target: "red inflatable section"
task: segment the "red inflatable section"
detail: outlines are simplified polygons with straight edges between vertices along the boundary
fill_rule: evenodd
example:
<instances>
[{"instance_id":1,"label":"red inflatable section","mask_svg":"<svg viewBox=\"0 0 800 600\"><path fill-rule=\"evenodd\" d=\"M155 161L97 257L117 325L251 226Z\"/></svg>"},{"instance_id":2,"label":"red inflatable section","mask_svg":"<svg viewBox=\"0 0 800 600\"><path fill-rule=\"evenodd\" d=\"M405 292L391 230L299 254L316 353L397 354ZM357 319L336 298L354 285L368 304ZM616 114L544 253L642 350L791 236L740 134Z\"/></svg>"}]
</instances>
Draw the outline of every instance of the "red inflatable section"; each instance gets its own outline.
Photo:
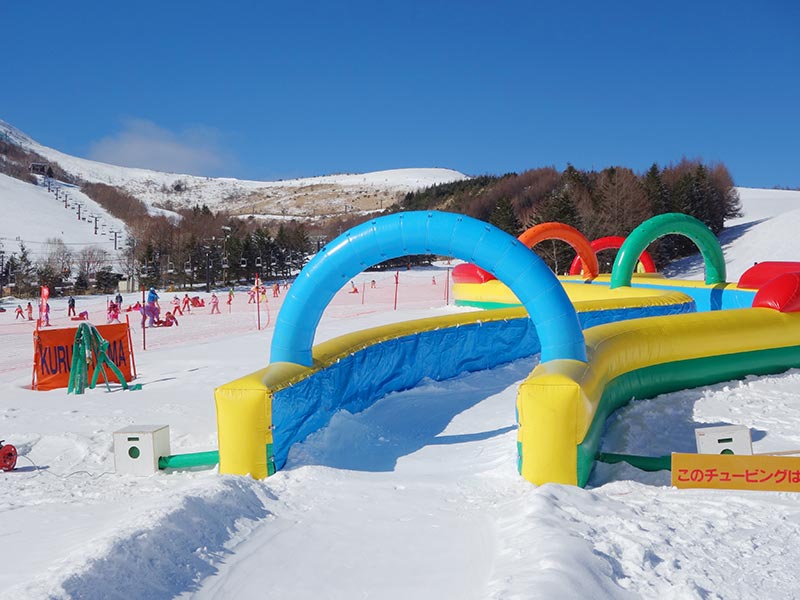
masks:
<instances>
[{"instance_id":1,"label":"red inflatable section","mask_svg":"<svg viewBox=\"0 0 800 600\"><path fill-rule=\"evenodd\" d=\"M755 264L742 274L737 284L737 288L756 289L760 289L763 285L781 275L789 273L800 273L800 262L788 261L766 261Z\"/></svg>"},{"instance_id":2,"label":"red inflatable section","mask_svg":"<svg viewBox=\"0 0 800 600\"><path fill-rule=\"evenodd\" d=\"M454 267L452 274L453 283L483 283L496 278L489 272L471 263L463 263Z\"/></svg>"},{"instance_id":3,"label":"red inflatable section","mask_svg":"<svg viewBox=\"0 0 800 600\"><path fill-rule=\"evenodd\" d=\"M756 294L752 305L753 307L770 308L785 313L789 313L800 312L800 273L786 273L775 278L762 286Z\"/></svg>"},{"instance_id":4,"label":"red inflatable section","mask_svg":"<svg viewBox=\"0 0 800 600\"><path fill-rule=\"evenodd\" d=\"M591 247L595 253L608 249L620 249L626 238L621 236L606 236L595 240L590 243ZM656 268L654 262L650 254L645 249L640 256L639 260L646 273L656 273ZM580 256L576 255L572 263L569 271L570 275L580 275L582 262Z\"/></svg>"},{"instance_id":5,"label":"red inflatable section","mask_svg":"<svg viewBox=\"0 0 800 600\"><path fill-rule=\"evenodd\" d=\"M4 445L0 441L0 470L6 471L10 471L14 469L17 461L17 450L13 445L9 444Z\"/></svg>"},{"instance_id":6,"label":"red inflatable section","mask_svg":"<svg viewBox=\"0 0 800 600\"><path fill-rule=\"evenodd\" d=\"M556 239L566 242L575 249L582 264L582 271L587 278L593 278L597 277L599 270L596 254L587 238L576 229L566 224L555 222L550 222L537 225L529 229L519 236L519 240L531 249L544 240Z\"/></svg>"}]
</instances>

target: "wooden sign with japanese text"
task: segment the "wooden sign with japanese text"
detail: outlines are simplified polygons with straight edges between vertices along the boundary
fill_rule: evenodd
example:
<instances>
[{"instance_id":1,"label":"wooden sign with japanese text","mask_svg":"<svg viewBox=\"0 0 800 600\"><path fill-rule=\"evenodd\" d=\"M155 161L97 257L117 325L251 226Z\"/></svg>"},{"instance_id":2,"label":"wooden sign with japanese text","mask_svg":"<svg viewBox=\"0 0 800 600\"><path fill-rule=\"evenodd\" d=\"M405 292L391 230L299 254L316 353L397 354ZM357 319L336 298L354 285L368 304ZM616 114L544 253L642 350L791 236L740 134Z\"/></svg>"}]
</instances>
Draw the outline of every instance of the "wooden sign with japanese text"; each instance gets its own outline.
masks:
<instances>
[{"instance_id":1,"label":"wooden sign with japanese text","mask_svg":"<svg viewBox=\"0 0 800 600\"><path fill-rule=\"evenodd\" d=\"M672 485L678 488L696 488L729 489L764 491L785 491L800 492L800 457L759 455L705 454L672 453Z\"/></svg>"}]
</instances>

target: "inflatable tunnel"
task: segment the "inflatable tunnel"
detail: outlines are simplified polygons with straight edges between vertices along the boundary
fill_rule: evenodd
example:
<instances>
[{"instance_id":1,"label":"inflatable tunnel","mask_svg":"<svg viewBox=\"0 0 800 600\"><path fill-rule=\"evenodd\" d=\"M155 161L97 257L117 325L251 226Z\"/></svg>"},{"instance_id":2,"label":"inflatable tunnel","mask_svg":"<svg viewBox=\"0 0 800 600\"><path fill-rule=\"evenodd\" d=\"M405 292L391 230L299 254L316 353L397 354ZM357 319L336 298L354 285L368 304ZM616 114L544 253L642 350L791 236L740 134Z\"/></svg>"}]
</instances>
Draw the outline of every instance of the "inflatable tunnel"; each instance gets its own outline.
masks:
<instances>
[{"instance_id":1,"label":"inflatable tunnel","mask_svg":"<svg viewBox=\"0 0 800 600\"><path fill-rule=\"evenodd\" d=\"M519 241L496 227L467 216L433 211L400 213L376 219L353 228L324 247L301 271L291 289L277 320L271 351L271 362L289 362L310 366L313 338L323 311L338 290L348 281L370 266L386 260L412 254L435 254L454 257L471 262L492 273L512 290L526 309L535 326L542 343L542 359L561 358L586 358L583 337L574 310L557 278L541 260Z\"/></svg>"},{"instance_id":2,"label":"inflatable tunnel","mask_svg":"<svg viewBox=\"0 0 800 600\"><path fill-rule=\"evenodd\" d=\"M466 371L487 368L540 350L543 361L558 359L586 361L585 346L579 319L562 286L546 265L518 240L491 225L466 216L433 211L403 213L377 218L347 231L322 249L298 275L278 316L271 349L271 363L267 368L216 389L221 472L263 477L284 464L290 446L326 424L337 409L362 410L386 393L414 386L424 377L447 378ZM432 326L426 334L422 325L388 326L367 341L355 335L312 349L315 332L324 310L334 295L353 277L375 263L410 254L435 254L465 259L489 271L512 288L528 313L527 326L518 319L510 327L505 319L483 319L472 312L469 326L458 325L456 316L448 327Z\"/></svg>"},{"instance_id":3,"label":"inflatable tunnel","mask_svg":"<svg viewBox=\"0 0 800 600\"><path fill-rule=\"evenodd\" d=\"M276 323L270 366L216 389L220 472L265 477L286 462L289 448L326 424L337 410L358 412L389 392L414 387L425 377L441 380L468 371L488 368L541 350L541 362L520 388L517 399L519 469L524 478L536 484L551 482L586 485L598 449L605 419L628 400L753 373L775 372L800 364L800 313L795 310L800 292L800 277L788 276L765 293L764 304L770 307L640 318L622 322L636 297L646 305L659 302L679 307L695 306L687 296L672 291L673 299L654 300L629 287L631 274L639 256L652 239L671 233L683 233L697 242L706 261L706 280L712 287L724 280L724 264L718 244L702 223L684 215L662 215L636 229L618 254L613 275L618 289L580 283L580 287L606 293L624 304L604 303L587 318L601 324L586 330L585 340L574 308L554 274L517 239L489 225L461 215L431 212L397 214L372 220L338 237L310 261L291 290ZM506 283L522 302L528 317L519 309L464 313L392 325L342 336L311 348L324 307L342 286L370 265L396 256L431 253L461 258L487 270Z\"/></svg>"}]
</instances>

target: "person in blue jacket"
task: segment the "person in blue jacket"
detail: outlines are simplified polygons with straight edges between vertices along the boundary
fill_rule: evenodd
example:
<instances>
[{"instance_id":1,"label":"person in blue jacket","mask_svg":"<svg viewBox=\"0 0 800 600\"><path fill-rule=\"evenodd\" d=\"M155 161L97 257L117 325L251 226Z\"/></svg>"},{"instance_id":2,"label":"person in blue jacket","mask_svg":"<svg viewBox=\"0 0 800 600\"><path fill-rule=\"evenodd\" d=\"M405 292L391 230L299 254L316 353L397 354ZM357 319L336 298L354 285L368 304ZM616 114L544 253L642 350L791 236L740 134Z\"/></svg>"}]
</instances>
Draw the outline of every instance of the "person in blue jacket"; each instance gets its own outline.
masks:
<instances>
[{"instance_id":1,"label":"person in blue jacket","mask_svg":"<svg viewBox=\"0 0 800 600\"><path fill-rule=\"evenodd\" d=\"M156 292L154 287L151 287L148 294L147 299L147 303L153 303L160 308L159 302L159 297L157 293Z\"/></svg>"}]
</instances>

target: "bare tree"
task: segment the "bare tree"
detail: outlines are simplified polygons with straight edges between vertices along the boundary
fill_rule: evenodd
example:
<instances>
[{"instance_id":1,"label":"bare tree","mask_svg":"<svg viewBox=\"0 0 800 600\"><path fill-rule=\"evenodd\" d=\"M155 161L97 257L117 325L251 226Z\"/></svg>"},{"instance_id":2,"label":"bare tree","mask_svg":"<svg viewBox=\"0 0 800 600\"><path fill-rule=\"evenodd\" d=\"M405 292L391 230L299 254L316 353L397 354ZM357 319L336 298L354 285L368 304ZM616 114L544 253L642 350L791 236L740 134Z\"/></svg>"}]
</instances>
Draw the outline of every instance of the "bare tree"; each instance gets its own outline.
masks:
<instances>
[{"instance_id":1,"label":"bare tree","mask_svg":"<svg viewBox=\"0 0 800 600\"><path fill-rule=\"evenodd\" d=\"M101 248L94 246L89 246L84 248L78 253L77 258L78 268L79 272L90 278L94 276L99 268L105 265L108 261L108 252Z\"/></svg>"},{"instance_id":2,"label":"bare tree","mask_svg":"<svg viewBox=\"0 0 800 600\"><path fill-rule=\"evenodd\" d=\"M64 277L68 277L73 269L75 258L73 251L59 238L50 238L45 242L44 251L44 256L43 263L53 271L60 274Z\"/></svg>"}]
</instances>

